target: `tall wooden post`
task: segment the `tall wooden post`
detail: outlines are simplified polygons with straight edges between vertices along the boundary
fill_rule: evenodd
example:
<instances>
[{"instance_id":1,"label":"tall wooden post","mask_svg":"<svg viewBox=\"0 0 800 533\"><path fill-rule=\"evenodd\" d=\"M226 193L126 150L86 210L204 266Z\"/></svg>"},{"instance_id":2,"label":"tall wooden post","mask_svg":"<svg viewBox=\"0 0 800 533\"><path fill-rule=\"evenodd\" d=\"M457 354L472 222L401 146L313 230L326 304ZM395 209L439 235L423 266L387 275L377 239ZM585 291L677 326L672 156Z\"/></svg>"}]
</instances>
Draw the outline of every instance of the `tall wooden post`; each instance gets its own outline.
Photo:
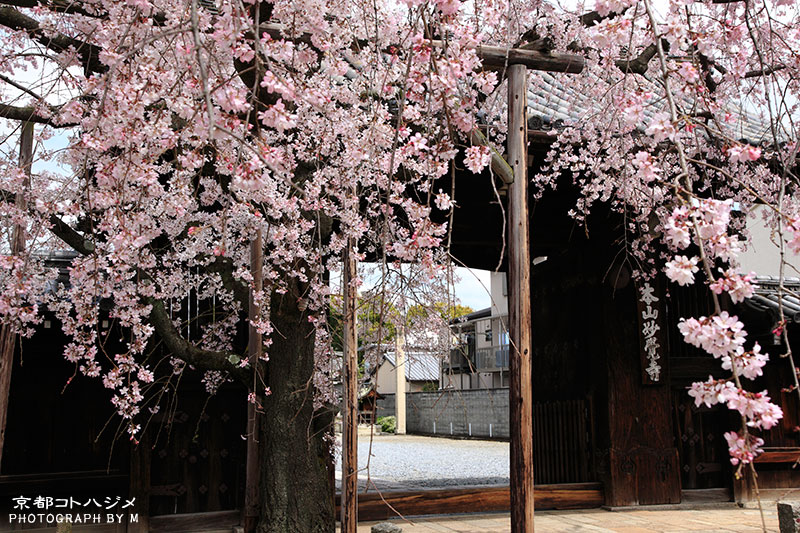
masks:
<instances>
[{"instance_id":1,"label":"tall wooden post","mask_svg":"<svg viewBox=\"0 0 800 533\"><path fill-rule=\"evenodd\" d=\"M356 288L352 285L357 275L356 269L355 242L350 238L344 254L343 277L342 281L344 305L343 338L343 420L342 443L342 486L341 509L341 533L357 533L357 474L358 470L357 453L357 432L358 428L357 393L358 380L357 376L358 364L357 356L356 313Z\"/></svg>"},{"instance_id":2,"label":"tall wooden post","mask_svg":"<svg viewBox=\"0 0 800 533\"><path fill-rule=\"evenodd\" d=\"M513 533L534 532L533 414L532 369L531 358L532 352L531 329L532 320L530 294L530 252L528 210L527 143L527 68L522 65L510 65L508 71L508 155L514 178L508 193L509 244L508 271L509 304L510 354L510 441L511 529Z\"/></svg>"},{"instance_id":3,"label":"tall wooden post","mask_svg":"<svg viewBox=\"0 0 800 533\"><path fill-rule=\"evenodd\" d=\"M407 365L405 353L405 327L401 324L397 330L395 348L395 374L396 384L395 405L396 427L396 434L406 434L406 365Z\"/></svg>"},{"instance_id":4,"label":"tall wooden post","mask_svg":"<svg viewBox=\"0 0 800 533\"><path fill-rule=\"evenodd\" d=\"M146 429L141 433L139 442L132 446L130 457L129 488L129 496L136 499L135 506L128 508L129 514L138 513L138 522L128 522L125 533L147 533L151 530L149 524L151 481L151 455L152 451L151 432Z\"/></svg>"},{"instance_id":5,"label":"tall wooden post","mask_svg":"<svg viewBox=\"0 0 800 533\"><path fill-rule=\"evenodd\" d=\"M10 383L13 366L16 335L8 325L4 324L0 328L0 463L2 458L6 429L10 390ZM19 164L26 174L24 186L26 190L30 183L33 155L34 126L33 122L24 122L21 127ZM17 223L14 227L11 239L11 255L18 255L24 251L25 243L25 228ZM24 194L16 194L16 204L19 209L24 211L26 207L26 200Z\"/></svg>"},{"instance_id":6,"label":"tall wooden post","mask_svg":"<svg viewBox=\"0 0 800 533\"><path fill-rule=\"evenodd\" d=\"M258 450L259 426L259 417L256 405L248 401L247 412L247 431L244 516L244 528L246 533L252 533L256 527L259 514L260 464ZM259 363L263 350L263 337L252 323L260 319L260 307L253 296L263 289L263 237L261 228L251 242L250 259L250 267L253 283L249 303L249 316L251 323L249 328L248 351L251 368L256 369ZM257 384L254 370L253 393ZM256 397L261 396L256 393Z\"/></svg>"}]
</instances>

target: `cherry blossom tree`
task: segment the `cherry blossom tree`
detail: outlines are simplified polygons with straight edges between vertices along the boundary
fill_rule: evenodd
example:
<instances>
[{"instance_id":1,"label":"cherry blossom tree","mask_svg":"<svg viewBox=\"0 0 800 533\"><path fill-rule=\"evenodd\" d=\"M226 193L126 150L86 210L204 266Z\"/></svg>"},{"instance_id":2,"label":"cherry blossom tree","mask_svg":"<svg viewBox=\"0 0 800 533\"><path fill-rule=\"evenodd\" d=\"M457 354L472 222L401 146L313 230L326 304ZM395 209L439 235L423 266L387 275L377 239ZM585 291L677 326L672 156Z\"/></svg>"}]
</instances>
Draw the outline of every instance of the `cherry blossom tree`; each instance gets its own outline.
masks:
<instances>
[{"instance_id":1,"label":"cherry blossom tree","mask_svg":"<svg viewBox=\"0 0 800 533\"><path fill-rule=\"evenodd\" d=\"M539 0L417 0L362 2L223 0L0 0L0 116L6 119L0 162L4 242L25 240L2 256L0 309L6 325L23 336L33 332L45 307L56 313L70 341L63 354L84 376L102 379L133 440L141 430L144 406L155 409L157 377L189 365L205 371L208 385L230 378L247 384L263 415L259 442L263 459L260 531L333 531L333 511L327 485L324 407L334 401L326 319L329 277L349 239L359 243L359 253L415 263L433 274L444 264L455 191L437 189L437 180L457 172L497 172L504 134L503 73L482 69L487 45L582 55L587 62L583 73L563 79L580 115L557 130L547 166L531 179L540 192L567 172L582 190L573 213L579 219L600 203L625 213L627 253L645 277L662 270L678 284L692 283L700 272L715 296L715 313L707 317L685 317L679 326L687 341L707 350L731 371L731 379L697 384L690 392L702 403L724 402L742 414L742 428L728 435L733 462L750 463L760 444L752 429L768 429L782 414L764 393L746 392L743 379L757 376L767 357L748 342L741 321L722 309L718 296L725 292L735 302L752 294L752 278L738 271L737 255L746 239L743 217L731 215L731 208L765 204L781 250L800 248L800 204L796 197L797 107L800 31L796 2L779 0L656 3L652 0L608 0L565 6ZM18 121L36 123L37 160L54 164L28 177L14 154ZM111 317L126 331L125 350L109 353L97 328L100 299L112 302ZM261 311L254 325L266 338L263 359L250 358L240 340L250 297ZM67 246L79 253L70 270L70 285L57 287L45 254ZM259 230L263 235L263 290L254 290L249 264L251 243ZM68 147L53 154L43 148L54 135L68 138ZM179 312L191 303L213 320ZM170 357L154 356L157 342Z\"/></svg>"},{"instance_id":2,"label":"cherry blossom tree","mask_svg":"<svg viewBox=\"0 0 800 533\"><path fill-rule=\"evenodd\" d=\"M678 326L686 341L718 358L731 378L694 384L689 392L698 405L722 403L741 414L741 428L725 435L738 476L760 451L763 441L754 431L770 429L783 415L765 392L747 392L744 381L759 377L768 358L757 343L748 343L742 321L722 308L721 294L734 304L752 296L754 274L740 271L738 258L747 238L745 213L758 204L769 206L768 219L780 251L781 293L787 294L783 281L786 253L796 242L797 188L798 49L797 6L795 2L671 2L666 5L646 0L639 2L596 2L596 13L582 19L584 26L558 33L568 45L581 47L591 59L582 96L593 99L582 120L566 127L551 153L549 169L536 178L546 187L563 171L572 171L583 189L574 214L581 218L595 203L605 203L626 214L628 252L645 278L662 269L668 278L680 285L693 284L697 274L713 293L714 314L701 317L683 317ZM797 391L797 378L787 338L789 373Z\"/></svg>"},{"instance_id":3,"label":"cherry blossom tree","mask_svg":"<svg viewBox=\"0 0 800 533\"><path fill-rule=\"evenodd\" d=\"M481 71L476 43L507 34L498 24L507 6L497 3L472 16L458 3L197 2L116 2L39 3L13 0L0 6L2 118L37 124L37 145L56 135L68 137L68 147L55 155L37 149L37 161L58 164L27 179L14 154L14 122L6 125L2 179L4 232L23 227L25 253L4 254L2 313L7 324L22 336L32 333L46 308L55 313L70 340L63 353L80 374L103 381L134 442L159 398L160 376L179 374L187 365L204 371L209 392L228 378L247 384L263 420L258 438L263 468L260 531L330 531L334 525L327 471L329 404L335 400L330 380L332 358L326 341L327 273L338 262L347 239L357 239L363 253L385 253L400 261L416 261L433 273L444 256L439 248L448 225L432 221L431 212L448 213L453 206L449 193L432 189L433 182L451 170L458 148L475 128L479 106L495 88L497 76ZM266 338L262 360L250 356L240 341L250 297L261 311L253 324ZM122 351L109 352L98 326L100 300L112 303L111 318L126 332ZM67 246L80 254L71 264L69 286L58 286L45 260L48 252ZM263 290L256 290L249 264L251 244L259 230L263 236ZM19 194L27 200L24 205L11 201Z\"/></svg>"}]
</instances>

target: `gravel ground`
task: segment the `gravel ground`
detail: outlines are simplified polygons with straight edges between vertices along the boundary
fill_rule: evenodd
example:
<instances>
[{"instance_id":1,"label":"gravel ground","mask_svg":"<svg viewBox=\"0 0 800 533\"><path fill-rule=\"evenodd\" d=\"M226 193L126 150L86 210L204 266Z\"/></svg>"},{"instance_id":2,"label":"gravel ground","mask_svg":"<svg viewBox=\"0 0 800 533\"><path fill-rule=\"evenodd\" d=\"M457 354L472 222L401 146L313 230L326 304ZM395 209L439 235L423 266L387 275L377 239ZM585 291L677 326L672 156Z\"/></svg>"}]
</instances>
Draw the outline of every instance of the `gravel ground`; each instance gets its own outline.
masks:
<instances>
[{"instance_id":1,"label":"gravel ground","mask_svg":"<svg viewBox=\"0 0 800 533\"><path fill-rule=\"evenodd\" d=\"M507 442L450 439L407 435L377 435L373 437L369 474L370 479L380 488L408 489L477 485L507 484L509 480L509 446ZM360 436L358 445L359 485L365 485L367 477L366 467L370 446L369 437ZM337 457L337 486L341 483L341 457Z\"/></svg>"}]
</instances>

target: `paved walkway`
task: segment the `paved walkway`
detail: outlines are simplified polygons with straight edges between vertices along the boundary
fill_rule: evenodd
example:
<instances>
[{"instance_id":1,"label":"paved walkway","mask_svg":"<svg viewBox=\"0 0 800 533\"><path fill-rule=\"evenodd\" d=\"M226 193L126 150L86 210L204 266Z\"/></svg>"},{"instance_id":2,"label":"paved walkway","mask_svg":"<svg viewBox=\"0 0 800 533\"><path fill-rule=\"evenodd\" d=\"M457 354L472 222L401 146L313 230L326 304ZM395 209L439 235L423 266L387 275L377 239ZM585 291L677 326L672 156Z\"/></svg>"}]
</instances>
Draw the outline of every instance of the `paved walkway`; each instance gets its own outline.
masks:
<instances>
[{"instance_id":1,"label":"paved walkway","mask_svg":"<svg viewBox=\"0 0 800 533\"><path fill-rule=\"evenodd\" d=\"M609 511L598 509L574 511L538 511L535 516L535 533L695 533L762 532L761 519L758 509L742 509L732 505L725 509L691 510L651 510ZM391 522L402 527L404 533L460 532L465 533L497 533L510 531L510 519L508 513L430 517L412 519L412 523L396 520ZM764 509L767 529L771 533L778 532L777 514L774 505ZM371 526L377 522L359 523L358 533L369 533Z\"/></svg>"}]
</instances>

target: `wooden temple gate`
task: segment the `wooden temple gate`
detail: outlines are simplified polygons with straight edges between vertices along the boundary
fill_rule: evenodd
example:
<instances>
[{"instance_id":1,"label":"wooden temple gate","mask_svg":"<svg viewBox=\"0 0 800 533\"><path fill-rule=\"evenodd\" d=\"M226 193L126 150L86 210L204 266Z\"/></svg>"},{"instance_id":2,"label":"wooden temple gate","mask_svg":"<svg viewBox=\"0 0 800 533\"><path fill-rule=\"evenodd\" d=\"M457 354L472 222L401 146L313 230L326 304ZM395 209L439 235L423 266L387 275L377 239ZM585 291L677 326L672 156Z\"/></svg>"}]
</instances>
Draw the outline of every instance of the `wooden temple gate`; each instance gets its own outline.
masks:
<instances>
[{"instance_id":1,"label":"wooden temple gate","mask_svg":"<svg viewBox=\"0 0 800 533\"><path fill-rule=\"evenodd\" d=\"M615 241L617 228L610 217L592 226L593 240L574 237L574 224L564 218L575 197L569 192L540 200L530 210L527 183L530 142L535 166L553 137L527 129L527 68L579 73L583 58L527 50L481 47L485 66L507 74L509 90L509 127L507 161L494 154L492 172L501 179L508 202L506 265L509 273L511 354L510 361L511 488L486 490L487 502L511 508L513 532L533 531L535 464L542 470L542 482L561 478L550 469L582 473L591 470L597 479L568 486L536 484L536 505L559 507L605 504L615 506L680 502L682 489L719 484L728 475L718 451L721 426L701 410L693 410L676 384L688 364L672 353L675 344L662 336L656 359L652 351L653 341L640 317L643 311L653 316L655 307L643 304L643 288L622 274L609 281L607 267L614 262L607 243ZM240 523L242 509L247 527L252 528L258 457L253 457L253 415L246 412L243 389L222 389L220 403L198 413L179 405L163 417L167 435L159 435L130 451L121 449L106 480L139 495L143 517L151 516L150 529L157 532L198 521L208 527L213 516L191 516L200 511L215 513L220 522ZM474 258L465 261L469 266L495 268L497 256L483 265L474 250L498 244L497 225L455 216L454 255ZM433 491L422 494L396 494L387 498L398 510L412 514L431 509L441 511L444 502L469 502L469 510L482 510L465 491ZM341 498L344 532L353 532L357 520L388 513L385 502L356 494L355 483L347 482ZM355 480L355 396L349 393L345 410L345 480ZM485 212L494 195L489 187L459 199L461 213ZM590 460L580 463L562 448L565 443L580 442L585 435L592 434ZM584 427L564 427L563 420L578 420L566 412L583 402L594 407ZM77 434L61 426L42 438L57 443L61 433ZM352 359L346 367L346 389L355 391ZM564 416L535 407L534 400L564 409ZM532 256L549 258L531 274ZM16 435L25 432L14 427L21 422L10 419L8 428ZM14 474L4 471L0 486ZM185 390L187 398L204 392ZM96 451L100 439L86 445ZM486 142L476 131L474 142ZM663 287L653 293L663 299ZM662 321L668 309L660 307Z\"/></svg>"}]
</instances>

